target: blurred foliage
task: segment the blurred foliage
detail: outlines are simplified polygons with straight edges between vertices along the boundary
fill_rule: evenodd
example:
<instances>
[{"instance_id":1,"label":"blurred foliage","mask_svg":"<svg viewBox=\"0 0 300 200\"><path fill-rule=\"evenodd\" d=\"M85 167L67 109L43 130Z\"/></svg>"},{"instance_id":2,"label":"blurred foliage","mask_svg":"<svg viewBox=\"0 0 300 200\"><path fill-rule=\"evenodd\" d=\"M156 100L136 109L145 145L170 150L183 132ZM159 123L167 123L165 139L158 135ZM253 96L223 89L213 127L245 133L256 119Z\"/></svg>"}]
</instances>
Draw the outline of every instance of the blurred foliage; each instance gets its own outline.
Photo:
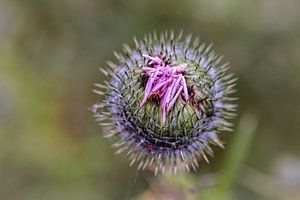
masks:
<instances>
[{"instance_id":1,"label":"blurred foliage","mask_svg":"<svg viewBox=\"0 0 300 200\"><path fill-rule=\"evenodd\" d=\"M199 35L203 42L214 42L214 49L225 56L225 60L230 62L232 71L239 77L238 92L240 113L249 110L259 115L260 122L240 166L246 167L233 177L230 189L234 199L298 199L300 186L300 133L300 81L299 77L300 71L300 0L246 0L242 1L234 0L213 1L205 0L88 0L0 0L0 163L0 199L58 199L92 199L130 199L135 198L152 199L150 189L155 187L158 179L148 172L138 172L133 168L129 168L125 156L115 156L109 142L101 138L101 129L94 121L88 109L97 97L91 91L94 83L103 80L98 71L99 66L106 66L105 61L113 58L112 51L120 49L123 42L131 42L134 35L138 37L154 29L160 31L172 28L177 31L181 29ZM188 175L187 185L191 184L190 179L201 180L208 174L222 170L225 156L237 133L223 135L228 147L226 150L217 149L216 154L209 165L202 161L199 172ZM286 195L282 198L276 195L281 189ZM181 198L180 194L173 197Z\"/></svg>"}]
</instances>

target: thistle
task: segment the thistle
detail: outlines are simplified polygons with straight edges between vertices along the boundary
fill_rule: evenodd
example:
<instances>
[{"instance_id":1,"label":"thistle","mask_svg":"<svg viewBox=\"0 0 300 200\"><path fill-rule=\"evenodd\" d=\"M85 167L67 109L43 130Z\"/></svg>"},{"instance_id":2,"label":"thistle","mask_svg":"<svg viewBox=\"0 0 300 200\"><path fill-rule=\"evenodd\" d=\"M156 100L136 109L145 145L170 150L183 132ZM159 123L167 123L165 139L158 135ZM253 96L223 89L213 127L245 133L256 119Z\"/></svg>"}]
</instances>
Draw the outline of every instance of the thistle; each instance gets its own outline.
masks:
<instances>
[{"instance_id":1,"label":"thistle","mask_svg":"<svg viewBox=\"0 0 300 200\"><path fill-rule=\"evenodd\" d=\"M123 54L114 53L118 63L108 62L109 68L99 70L110 79L102 84L94 84L97 88L94 92L102 96L104 100L93 105L92 110L96 119L104 129L105 137L114 137L117 141L112 145L117 149L117 153L126 152L131 165L137 163L138 169L150 168L156 173L168 171L175 173L182 170L196 170L199 165L198 161L202 158L208 162L208 155L213 156L211 145L217 145L223 148L223 145L218 136L221 131L231 131L232 124L227 121L235 116L236 105L230 102L236 99L229 96L235 92L234 86L237 79L233 78L233 74L226 74L229 64L220 64L223 56L217 56L211 49L212 45L199 44L199 39L195 38L192 43L192 35L183 36L182 32L175 36L174 31L165 32L158 37L156 33L148 34L140 41L134 38L135 48L131 49L128 45L124 45Z\"/></svg>"}]
</instances>

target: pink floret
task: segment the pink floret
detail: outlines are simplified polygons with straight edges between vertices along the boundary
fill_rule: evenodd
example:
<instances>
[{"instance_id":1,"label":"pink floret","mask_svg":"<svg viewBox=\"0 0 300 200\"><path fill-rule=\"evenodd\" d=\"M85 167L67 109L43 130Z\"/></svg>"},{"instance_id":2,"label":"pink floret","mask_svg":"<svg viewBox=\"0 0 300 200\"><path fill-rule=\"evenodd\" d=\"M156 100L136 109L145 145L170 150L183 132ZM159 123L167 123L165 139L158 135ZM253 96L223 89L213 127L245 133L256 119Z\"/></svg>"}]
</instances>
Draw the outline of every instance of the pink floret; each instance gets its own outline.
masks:
<instances>
[{"instance_id":1,"label":"pink floret","mask_svg":"<svg viewBox=\"0 0 300 200\"><path fill-rule=\"evenodd\" d=\"M185 101L188 101L189 97L186 81L183 75L184 70L187 66L186 64L174 65L165 63L163 59L158 56L153 57L148 55L142 55L149 60L147 67L143 67L143 71L145 75L149 77L147 82L143 99L140 104L141 107L146 104L147 100L149 100L153 94L158 94L159 95L162 117L162 123L165 124L167 115L175 104L181 93Z\"/></svg>"}]
</instances>

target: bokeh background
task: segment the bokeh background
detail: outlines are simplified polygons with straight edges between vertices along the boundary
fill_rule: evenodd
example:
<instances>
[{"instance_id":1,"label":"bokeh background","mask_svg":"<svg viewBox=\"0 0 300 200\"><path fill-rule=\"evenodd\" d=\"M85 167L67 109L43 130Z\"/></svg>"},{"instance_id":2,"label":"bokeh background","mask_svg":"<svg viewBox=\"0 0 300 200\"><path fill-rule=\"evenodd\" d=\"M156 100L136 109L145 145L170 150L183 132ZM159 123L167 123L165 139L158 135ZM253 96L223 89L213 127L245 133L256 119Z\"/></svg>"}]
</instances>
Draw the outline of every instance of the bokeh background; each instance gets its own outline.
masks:
<instances>
[{"instance_id":1,"label":"bokeh background","mask_svg":"<svg viewBox=\"0 0 300 200\"><path fill-rule=\"evenodd\" d=\"M200 36L202 42L213 42L215 51L224 55L226 60L232 65L231 70L238 78L239 115L235 122L237 127L243 113L249 113L258 121L258 125L247 144L247 149L229 189L232 194L232 199L300 199L300 69L300 0L224 0L220 1L200 0L8 0L0 0L0 199L11 200L42 200L151 199L188 199L180 193L198 193L192 199L201 199L202 188L196 186L210 174L214 174L223 169L222 164L236 135L243 135L248 126L241 126L238 130L223 137L227 143L228 148L222 151L216 148L216 155L209 165L202 162L199 171L190 175L196 183L190 188L171 186L175 181L161 181L148 172L139 172L129 166L125 155L115 155L110 142L102 138L101 129L94 120L88 108L99 98L92 93L93 83L104 81L97 68L106 66L106 60L114 60L112 50L120 50L122 43L126 42L132 45L132 36L140 37L154 29L158 32L168 29L180 30ZM166 187L171 192L162 195L156 187Z\"/></svg>"}]
</instances>

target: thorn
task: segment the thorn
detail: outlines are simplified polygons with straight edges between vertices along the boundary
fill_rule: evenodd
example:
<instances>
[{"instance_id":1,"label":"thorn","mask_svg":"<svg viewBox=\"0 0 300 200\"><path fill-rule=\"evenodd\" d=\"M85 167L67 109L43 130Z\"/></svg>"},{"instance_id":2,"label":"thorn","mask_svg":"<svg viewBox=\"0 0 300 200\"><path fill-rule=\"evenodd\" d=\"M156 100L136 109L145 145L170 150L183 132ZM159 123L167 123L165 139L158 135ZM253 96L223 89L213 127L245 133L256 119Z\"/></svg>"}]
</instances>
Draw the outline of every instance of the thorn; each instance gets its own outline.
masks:
<instances>
[{"instance_id":1,"label":"thorn","mask_svg":"<svg viewBox=\"0 0 300 200\"><path fill-rule=\"evenodd\" d=\"M97 90L93 89L92 91L97 94L102 96L102 95L106 94L104 92Z\"/></svg>"},{"instance_id":2,"label":"thorn","mask_svg":"<svg viewBox=\"0 0 300 200\"><path fill-rule=\"evenodd\" d=\"M100 72L103 72L101 73L108 77L109 75L107 71L102 68L99 68Z\"/></svg>"},{"instance_id":3,"label":"thorn","mask_svg":"<svg viewBox=\"0 0 300 200\"><path fill-rule=\"evenodd\" d=\"M133 39L135 44L136 49L140 49L140 46L138 41L136 37L134 35Z\"/></svg>"}]
</instances>

